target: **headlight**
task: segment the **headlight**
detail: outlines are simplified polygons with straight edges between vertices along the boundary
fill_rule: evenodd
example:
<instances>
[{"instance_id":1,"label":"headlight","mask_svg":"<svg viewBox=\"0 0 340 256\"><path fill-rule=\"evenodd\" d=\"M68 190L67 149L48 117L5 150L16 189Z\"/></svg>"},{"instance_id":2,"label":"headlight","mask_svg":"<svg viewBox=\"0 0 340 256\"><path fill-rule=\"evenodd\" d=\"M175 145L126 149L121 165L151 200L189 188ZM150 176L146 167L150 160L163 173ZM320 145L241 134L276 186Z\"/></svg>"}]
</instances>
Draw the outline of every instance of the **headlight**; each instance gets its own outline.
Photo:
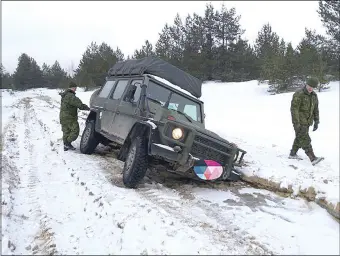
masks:
<instances>
[{"instance_id":1,"label":"headlight","mask_svg":"<svg viewBox=\"0 0 340 256\"><path fill-rule=\"evenodd\" d=\"M172 133L172 137L177 140L181 139L183 135L183 133L182 129L178 128L174 128L176 129L173 129Z\"/></svg>"}]
</instances>

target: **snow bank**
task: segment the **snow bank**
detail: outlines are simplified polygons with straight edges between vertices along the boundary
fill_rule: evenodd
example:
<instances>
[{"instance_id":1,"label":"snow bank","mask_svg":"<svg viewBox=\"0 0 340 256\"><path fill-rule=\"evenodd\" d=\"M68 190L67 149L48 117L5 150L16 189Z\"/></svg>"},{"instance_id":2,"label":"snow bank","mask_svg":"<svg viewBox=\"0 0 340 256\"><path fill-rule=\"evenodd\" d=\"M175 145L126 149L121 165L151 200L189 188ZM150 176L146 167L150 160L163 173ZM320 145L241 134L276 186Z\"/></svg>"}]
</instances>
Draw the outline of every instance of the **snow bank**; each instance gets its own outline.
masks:
<instances>
[{"instance_id":1,"label":"snow bank","mask_svg":"<svg viewBox=\"0 0 340 256\"><path fill-rule=\"evenodd\" d=\"M298 154L304 159L300 161L287 159L294 139L294 132L291 121L290 104L293 92L276 95L270 95L267 91L268 85L258 85L257 81L240 83L222 83L206 82L203 87L202 99L205 103L206 121L206 127L238 145L247 152L245 159L248 165L240 170L248 177L257 177L277 184L282 188L290 189L295 194L307 191L310 187L315 189L315 200L325 200L336 208L339 201L339 82L330 82L330 89L324 92L318 93L319 100L320 120L319 130L313 132L310 128L310 134L314 151L317 156L324 156L325 160L313 167L301 148ZM337 211L339 215L339 207Z\"/></svg>"}]
</instances>

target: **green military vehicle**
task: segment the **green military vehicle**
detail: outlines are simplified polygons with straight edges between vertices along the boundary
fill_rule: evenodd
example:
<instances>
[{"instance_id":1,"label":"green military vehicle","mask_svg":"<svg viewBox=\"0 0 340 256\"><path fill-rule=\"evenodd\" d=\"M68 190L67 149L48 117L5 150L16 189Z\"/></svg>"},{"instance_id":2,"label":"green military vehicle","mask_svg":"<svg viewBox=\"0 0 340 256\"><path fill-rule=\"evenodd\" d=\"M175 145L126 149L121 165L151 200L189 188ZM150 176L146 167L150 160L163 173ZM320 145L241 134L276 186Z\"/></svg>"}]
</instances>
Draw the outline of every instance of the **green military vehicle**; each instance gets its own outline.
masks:
<instances>
[{"instance_id":1,"label":"green military vehicle","mask_svg":"<svg viewBox=\"0 0 340 256\"><path fill-rule=\"evenodd\" d=\"M148 168L161 166L168 171L190 177L213 181L228 180L238 177L235 166L241 166L246 152L238 147L205 128L204 104L200 99L202 82L198 79L168 63L156 57L147 57L142 59L118 62L110 69L104 85L92 94L90 101L91 110L86 121L86 126L81 137L80 151L85 154L92 154L99 143L106 145L118 145L119 150L118 159L125 162L123 172L123 182L126 187L135 188L144 177ZM211 164L210 172L209 176L203 174ZM206 165L204 170L201 165ZM210 175L213 171L216 175Z\"/></svg>"}]
</instances>

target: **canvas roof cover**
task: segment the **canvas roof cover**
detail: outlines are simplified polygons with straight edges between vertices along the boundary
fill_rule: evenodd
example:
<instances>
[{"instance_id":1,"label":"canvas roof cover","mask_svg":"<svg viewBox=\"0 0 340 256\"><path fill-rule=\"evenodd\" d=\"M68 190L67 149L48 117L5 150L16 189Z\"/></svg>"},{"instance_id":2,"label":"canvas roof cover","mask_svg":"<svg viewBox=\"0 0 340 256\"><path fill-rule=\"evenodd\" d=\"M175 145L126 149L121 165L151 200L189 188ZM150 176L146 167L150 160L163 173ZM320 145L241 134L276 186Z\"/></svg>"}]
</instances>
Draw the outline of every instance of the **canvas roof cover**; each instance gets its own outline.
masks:
<instances>
[{"instance_id":1,"label":"canvas roof cover","mask_svg":"<svg viewBox=\"0 0 340 256\"><path fill-rule=\"evenodd\" d=\"M148 74L154 75L165 79L174 84L187 91L199 99L201 97L201 93L202 81L195 77L187 73L167 62L157 57L150 57L152 56L139 59L129 60L118 62L112 67L109 69L108 74L110 76L137 75Z\"/></svg>"}]
</instances>

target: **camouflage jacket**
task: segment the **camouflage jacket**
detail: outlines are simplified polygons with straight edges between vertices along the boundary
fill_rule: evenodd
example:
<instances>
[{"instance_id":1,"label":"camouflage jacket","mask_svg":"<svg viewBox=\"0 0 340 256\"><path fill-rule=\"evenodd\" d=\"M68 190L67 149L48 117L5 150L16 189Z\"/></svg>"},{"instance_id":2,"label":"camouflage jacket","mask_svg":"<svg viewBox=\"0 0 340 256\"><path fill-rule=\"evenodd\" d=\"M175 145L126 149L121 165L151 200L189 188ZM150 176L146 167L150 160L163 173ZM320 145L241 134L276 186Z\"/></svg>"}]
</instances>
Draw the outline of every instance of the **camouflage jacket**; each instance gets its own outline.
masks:
<instances>
[{"instance_id":1,"label":"camouflage jacket","mask_svg":"<svg viewBox=\"0 0 340 256\"><path fill-rule=\"evenodd\" d=\"M61 95L60 120L60 122L77 120L78 114L78 108L82 110L87 110L88 106L87 105L82 103L82 101L74 94L76 93L69 89L61 93L58 94Z\"/></svg>"},{"instance_id":2,"label":"camouflage jacket","mask_svg":"<svg viewBox=\"0 0 340 256\"><path fill-rule=\"evenodd\" d=\"M315 123L319 123L319 104L317 94L314 92L309 93L306 89L307 88L302 88L294 93L292 98L290 111L291 111L292 122L293 124L302 125L306 125L310 126L313 124L313 120Z\"/></svg>"}]
</instances>

